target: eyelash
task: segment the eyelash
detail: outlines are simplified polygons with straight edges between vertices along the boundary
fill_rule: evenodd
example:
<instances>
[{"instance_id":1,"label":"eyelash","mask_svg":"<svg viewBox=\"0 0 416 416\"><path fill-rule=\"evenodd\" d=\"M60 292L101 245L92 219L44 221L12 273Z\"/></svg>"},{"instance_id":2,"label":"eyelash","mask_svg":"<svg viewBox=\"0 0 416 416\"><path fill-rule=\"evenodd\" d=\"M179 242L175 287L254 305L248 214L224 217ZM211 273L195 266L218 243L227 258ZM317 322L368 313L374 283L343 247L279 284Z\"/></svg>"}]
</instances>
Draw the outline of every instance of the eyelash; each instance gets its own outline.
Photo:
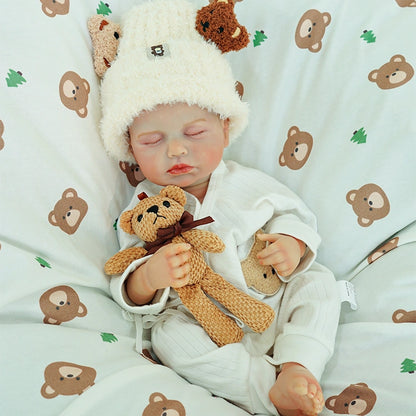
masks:
<instances>
[{"instance_id":1,"label":"eyelash","mask_svg":"<svg viewBox=\"0 0 416 416\"><path fill-rule=\"evenodd\" d=\"M206 130L201 130L199 131L198 131L194 133L190 133L186 134L186 135L191 137L200 135L204 133L205 131Z\"/></svg>"}]
</instances>

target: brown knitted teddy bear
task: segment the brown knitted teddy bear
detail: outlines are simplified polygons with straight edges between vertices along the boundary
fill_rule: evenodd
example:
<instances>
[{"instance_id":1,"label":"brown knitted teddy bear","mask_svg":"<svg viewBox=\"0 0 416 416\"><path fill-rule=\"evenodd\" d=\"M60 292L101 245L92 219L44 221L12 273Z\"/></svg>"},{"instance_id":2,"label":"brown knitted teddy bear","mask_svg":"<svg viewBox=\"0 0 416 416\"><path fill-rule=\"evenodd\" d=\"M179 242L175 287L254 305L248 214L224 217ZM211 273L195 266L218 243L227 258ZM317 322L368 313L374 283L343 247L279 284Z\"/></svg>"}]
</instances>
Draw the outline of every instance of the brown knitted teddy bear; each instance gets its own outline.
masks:
<instances>
[{"instance_id":1,"label":"brown knitted teddy bear","mask_svg":"<svg viewBox=\"0 0 416 416\"><path fill-rule=\"evenodd\" d=\"M183 303L191 312L215 343L220 346L241 341L244 335L242 330L235 321L225 314L210 300L208 296L216 300L231 312L235 316L240 319L255 332L262 332L267 329L274 319L274 312L272 308L264 303L259 301L240 291L211 269L205 262L202 251L221 253L224 249L224 245L221 239L215 234L211 232L193 228L214 221L209 217L194 221L192 215L184 210L186 199L185 193L181 188L170 185L161 190L159 194L151 197L144 194L139 195L140 201L133 209L123 213L120 219L120 227L129 234L135 234L147 244L143 247L134 247L123 250L108 260L105 266L105 272L110 275L122 273L132 261L153 253L165 244L186 242L192 246L190 263L191 267L189 284L183 287L175 289Z\"/></svg>"},{"instance_id":2,"label":"brown knitted teddy bear","mask_svg":"<svg viewBox=\"0 0 416 416\"><path fill-rule=\"evenodd\" d=\"M246 28L239 23L234 12L234 0L211 0L210 4L198 10L196 17L196 29L206 40L214 42L220 50L224 53L232 51L237 51L246 47L249 42L249 35Z\"/></svg>"},{"instance_id":3,"label":"brown knitted teddy bear","mask_svg":"<svg viewBox=\"0 0 416 416\"><path fill-rule=\"evenodd\" d=\"M242 0L210 0L210 4L198 10L196 15L195 28L207 41L214 42L221 51L225 53L232 51L237 51L246 47L249 42L249 35L246 28L239 23L234 12L234 3ZM94 67L97 75L102 78L116 56L122 32L121 26L113 22L105 16L97 14L89 18L88 23L88 28L91 39L94 52ZM237 87L241 88L242 83Z\"/></svg>"},{"instance_id":4,"label":"brown knitted teddy bear","mask_svg":"<svg viewBox=\"0 0 416 416\"><path fill-rule=\"evenodd\" d=\"M96 74L101 78L105 74L106 70L110 67L112 62L115 58L118 48L121 35L121 28L119 24L114 23L103 15L96 14L88 19L88 28L92 41L94 53L94 66Z\"/></svg>"}]
</instances>

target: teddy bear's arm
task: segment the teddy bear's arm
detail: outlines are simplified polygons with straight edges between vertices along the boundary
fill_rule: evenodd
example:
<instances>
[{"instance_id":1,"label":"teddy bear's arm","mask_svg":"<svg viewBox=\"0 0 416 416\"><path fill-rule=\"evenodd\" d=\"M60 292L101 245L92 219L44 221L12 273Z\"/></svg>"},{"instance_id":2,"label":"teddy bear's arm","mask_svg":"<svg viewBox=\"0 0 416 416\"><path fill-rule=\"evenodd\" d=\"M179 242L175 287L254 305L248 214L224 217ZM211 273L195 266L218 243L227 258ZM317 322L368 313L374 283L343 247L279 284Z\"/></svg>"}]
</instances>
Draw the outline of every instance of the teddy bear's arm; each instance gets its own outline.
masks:
<instances>
[{"instance_id":1,"label":"teddy bear's arm","mask_svg":"<svg viewBox=\"0 0 416 416\"><path fill-rule=\"evenodd\" d=\"M123 273L132 262L145 256L148 252L142 247L132 247L121 251L117 253L108 260L105 265L104 270L106 274L110 275L114 275Z\"/></svg>"},{"instance_id":2,"label":"teddy bear's arm","mask_svg":"<svg viewBox=\"0 0 416 416\"><path fill-rule=\"evenodd\" d=\"M192 229L181 234L187 242L196 248L208 252L219 253L225 250L225 246L222 240L215 233L205 230L196 229Z\"/></svg>"}]
</instances>

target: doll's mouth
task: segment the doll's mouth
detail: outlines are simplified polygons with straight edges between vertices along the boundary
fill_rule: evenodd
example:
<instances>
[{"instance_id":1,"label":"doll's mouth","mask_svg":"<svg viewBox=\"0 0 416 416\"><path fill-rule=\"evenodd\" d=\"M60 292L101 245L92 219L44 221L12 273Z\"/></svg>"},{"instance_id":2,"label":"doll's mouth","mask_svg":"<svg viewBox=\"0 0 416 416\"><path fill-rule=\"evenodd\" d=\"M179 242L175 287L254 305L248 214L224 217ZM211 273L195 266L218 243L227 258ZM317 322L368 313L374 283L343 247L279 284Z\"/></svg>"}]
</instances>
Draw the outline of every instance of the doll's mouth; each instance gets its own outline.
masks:
<instances>
[{"instance_id":1,"label":"doll's mouth","mask_svg":"<svg viewBox=\"0 0 416 416\"><path fill-rule=\"evenodd\" d=\"M172 175L179 175L189 173L193 168L192 166L185 164L177 164L170 168L167 172Z\"/></svg>"}]
</instances>

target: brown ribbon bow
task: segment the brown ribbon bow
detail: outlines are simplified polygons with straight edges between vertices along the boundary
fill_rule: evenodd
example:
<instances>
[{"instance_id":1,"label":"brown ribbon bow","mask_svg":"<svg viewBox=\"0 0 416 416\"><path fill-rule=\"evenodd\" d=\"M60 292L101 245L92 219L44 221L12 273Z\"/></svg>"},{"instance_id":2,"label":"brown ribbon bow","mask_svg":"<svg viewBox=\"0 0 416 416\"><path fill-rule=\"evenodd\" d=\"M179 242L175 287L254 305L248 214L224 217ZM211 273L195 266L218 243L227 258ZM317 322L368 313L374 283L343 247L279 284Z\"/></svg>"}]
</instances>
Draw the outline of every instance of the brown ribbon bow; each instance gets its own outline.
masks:
<instances>
[{"instance_id":1,"label":"brown ribbon bow","mask_svg":"<svg viewBox=\"0 0 416 416\"><path fill-rule=\"evenodd\" d=\"M157 230L157 239L152 242L146 242L146 245L144 247L148 252L148 254L154 254L158 249L166 244L171 242L173 238L179 235L184 232L194 228L198 226L210 223L214 221L212 217L208 216L198 220L194 220L192 214L186 211L185 210L179 221L176 223L168 227Z\"/></svg>"}]
</instances>

